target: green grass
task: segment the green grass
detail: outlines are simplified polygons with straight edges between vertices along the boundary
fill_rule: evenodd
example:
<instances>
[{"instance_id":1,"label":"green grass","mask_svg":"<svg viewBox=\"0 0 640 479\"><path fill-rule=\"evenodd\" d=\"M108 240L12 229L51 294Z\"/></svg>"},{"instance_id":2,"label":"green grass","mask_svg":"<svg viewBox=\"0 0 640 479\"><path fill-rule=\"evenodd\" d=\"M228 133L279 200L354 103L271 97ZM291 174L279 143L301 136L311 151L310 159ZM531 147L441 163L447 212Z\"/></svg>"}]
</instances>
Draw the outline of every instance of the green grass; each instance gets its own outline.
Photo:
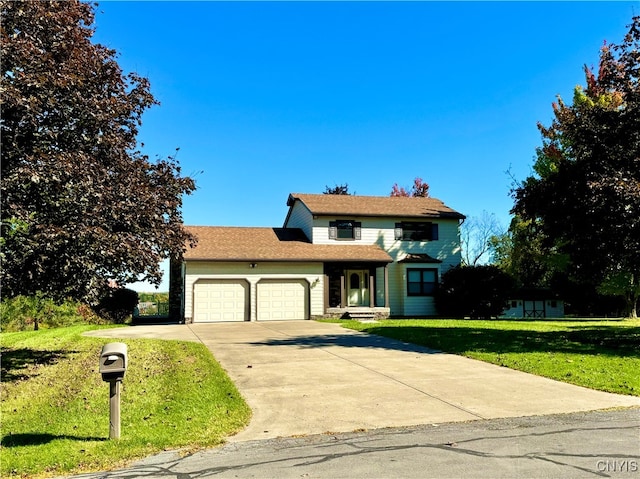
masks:
<instances>
[{"instance_id":1,"label":"green grass","mask_svg":"<svg viewBox=\"0 0 640 479\"><path fill-rule=\"evenodd\" d=\"M376 323L362 323L355 321L341 321L344 327L392 338L475 359L598 390L628 395L640 396L640 320L579 321L563 320L554 321L496 320L387 320Z\"/></svg>"},{"instance_id":2,"label":"green grass","mask_svg":"<svg viewBox=\"0 0 640 479\"><path fill-rule=\"evenodd\" d=\"M129 365L121 391L121 439L109 441L109 385L101 380L98 370L98 359L102 346L110 340L80 336L83 332L98 326L74 326L67 328L1 334L2 352L2 389L0 393L2 425L0 477L42 477L118 467L133 459L166 449L187 447L191 450L221 444L226 437L242 429L249 422L250 410L226 374L203 345L190 342L122 339L128 345Z\"/></svg>"}]
</instances>

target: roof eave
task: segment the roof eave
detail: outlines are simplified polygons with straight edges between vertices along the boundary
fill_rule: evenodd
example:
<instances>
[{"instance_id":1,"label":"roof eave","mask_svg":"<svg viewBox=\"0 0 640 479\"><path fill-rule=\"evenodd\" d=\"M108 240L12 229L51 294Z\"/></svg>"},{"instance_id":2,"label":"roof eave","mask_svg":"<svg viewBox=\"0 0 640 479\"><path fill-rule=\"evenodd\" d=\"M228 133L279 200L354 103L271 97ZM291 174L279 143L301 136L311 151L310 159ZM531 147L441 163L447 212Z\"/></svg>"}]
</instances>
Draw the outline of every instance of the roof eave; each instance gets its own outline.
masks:
<instances>
[{"instance_id":1,"label":"roof eave","mask_svg":"<svg viewBox=\"0 0 640 479\"><path fill-rule=\"evenodd\" d=\"M460 213L455 212L451 213L418 214L387 214L365 213L355 213L333 212L313 212L311 213L319 217L326 216L344 216L367 217L390 218L422 218L445 219L466 219L466 216Z\"/></svg>"},{"instance_id":2,"label":"roof eave","mask_svg":"<svg viewBox=\"0 0 640 479\"><path fill-rule=\"evenodd\" d=\"M209 262L235 262L239 263L246 262L313 262L317 263L336 262L357 262L380 263L392 263L394 259L372 258L259 258L255 257L251 258L201 258L184 258L184 261Z\"/></svg>"}]
</instances>

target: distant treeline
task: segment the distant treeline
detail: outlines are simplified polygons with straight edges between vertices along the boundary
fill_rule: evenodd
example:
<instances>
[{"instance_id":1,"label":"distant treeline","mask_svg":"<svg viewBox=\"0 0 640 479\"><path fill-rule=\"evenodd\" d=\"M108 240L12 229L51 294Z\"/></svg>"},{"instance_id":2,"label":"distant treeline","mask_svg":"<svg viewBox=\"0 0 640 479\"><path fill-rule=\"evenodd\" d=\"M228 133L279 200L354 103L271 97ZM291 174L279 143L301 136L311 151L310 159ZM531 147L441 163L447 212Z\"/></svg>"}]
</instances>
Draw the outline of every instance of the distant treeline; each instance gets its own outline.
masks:
<instances>
[{"instance_id":1,"label":"distant treeline","mask_svg":"<svg viewBox=\"0 0 640 479\"><path fill-rule=\"evenodd\" d=\"M159 293L151 292L139 292L138 294L139 302L168 303L169 299L169 292L157 292Z\"/></svg>"}]
</instances>

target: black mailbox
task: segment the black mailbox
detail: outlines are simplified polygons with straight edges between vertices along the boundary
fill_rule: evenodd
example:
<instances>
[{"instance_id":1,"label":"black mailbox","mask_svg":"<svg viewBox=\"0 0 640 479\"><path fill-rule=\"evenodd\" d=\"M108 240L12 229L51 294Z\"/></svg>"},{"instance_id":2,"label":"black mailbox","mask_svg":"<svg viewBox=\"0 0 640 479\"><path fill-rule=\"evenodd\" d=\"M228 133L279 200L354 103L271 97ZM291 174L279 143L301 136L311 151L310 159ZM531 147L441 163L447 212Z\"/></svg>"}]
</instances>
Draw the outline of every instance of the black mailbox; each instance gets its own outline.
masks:
<instances>
[{"instance_id":1,"label":"black mailbox","mask_svg":"<svg viewBox=\"0 0 640 479\"><path fill-rule=\"evenodd\" d=\"M123 379L127 366L127 346L123 343L109 343L103 346L100 357L99 370L104 381L117 381Z\"/></svg>"}]
</instances>

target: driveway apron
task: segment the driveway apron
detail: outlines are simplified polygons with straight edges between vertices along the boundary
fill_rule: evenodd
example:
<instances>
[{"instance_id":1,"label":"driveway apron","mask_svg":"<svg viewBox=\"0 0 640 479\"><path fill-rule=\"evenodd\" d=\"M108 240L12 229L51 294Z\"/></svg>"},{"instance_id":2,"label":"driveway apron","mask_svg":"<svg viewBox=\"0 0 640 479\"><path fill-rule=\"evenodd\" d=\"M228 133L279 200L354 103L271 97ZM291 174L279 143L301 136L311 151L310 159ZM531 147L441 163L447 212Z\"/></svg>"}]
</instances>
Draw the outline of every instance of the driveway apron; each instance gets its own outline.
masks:
<instances>
[{"instance_id":1,"label":"driveway apron","mask_svg":"<svg viewBox=\"0 0 640 479\"><path fill-rule=\"evenodd\" d=\"M147 326L93 331L90 335L106 337L138 337L200 341L206 346L230 376L253 411L250 425L229 441L241 441L334 432L345 432L388 427L575 412L618 407L640 406L640 398L596 391L454 355L444 353L386 338L345 329L338 324L309 321L264 322Z\"/></svg>"}]
</instances>

